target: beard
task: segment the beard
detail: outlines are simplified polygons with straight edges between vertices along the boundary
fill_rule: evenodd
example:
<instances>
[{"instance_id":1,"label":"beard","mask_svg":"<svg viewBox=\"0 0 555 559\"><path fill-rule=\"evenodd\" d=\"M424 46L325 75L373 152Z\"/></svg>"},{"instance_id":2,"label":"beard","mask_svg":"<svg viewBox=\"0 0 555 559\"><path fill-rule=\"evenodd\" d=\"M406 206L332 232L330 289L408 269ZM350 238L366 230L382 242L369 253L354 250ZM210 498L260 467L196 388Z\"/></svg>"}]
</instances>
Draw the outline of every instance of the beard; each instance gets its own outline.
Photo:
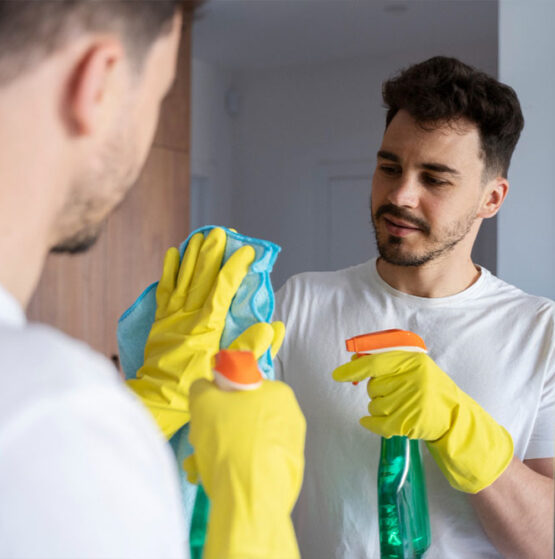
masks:
<instances>
[{"instance_id":1,"label":"beard","mask_svg":"<svg viewBox=\"0 0 555 559\"><path fill-rule=\"evenodd\" d=\"M62 240L51 248L49 252L56 254L72 254L72 255L84 253L94 246L100 235L102 228L102 224L100 225L85 227L75 234Z\"/></svg>"},{"instance_id":2,"label":"beard","mask_svg":"<svg viewBox=\"0 0 555 559\"><path fill-rule=\"evenodd\" d=\"M109 215L121 202L127 192L138 177L141 167L137 160L136 147L130 139L131 135L123 132L124 126L115 126L115 131L94 159L94 164L82 173L71 189L69 197L59 214L56 241L50 249L51 253L79 254L87 251L95 244Z\"/></svg>"},{"instance_id":3,"label":"beard","mask_svg":"<svg viewBox=\"0 0 555 559\"><path fill-rule=\"evenodd\" d=\"M392 204L383 204L372 216L372 223L374 228L376 243L380 257L386 262L397 266L410 267L419 267L453 250L456 245L466 237L475 221L475 208L451 226L437 232L433 232L430 225L424 220L413 215L406 210ZM405 238L392 235L386 232L379 232L379 219L385 214L396 217L420 229L419 234L425 237L424 248L419 251L408 249Z\"/></svg>"}]
</instances>

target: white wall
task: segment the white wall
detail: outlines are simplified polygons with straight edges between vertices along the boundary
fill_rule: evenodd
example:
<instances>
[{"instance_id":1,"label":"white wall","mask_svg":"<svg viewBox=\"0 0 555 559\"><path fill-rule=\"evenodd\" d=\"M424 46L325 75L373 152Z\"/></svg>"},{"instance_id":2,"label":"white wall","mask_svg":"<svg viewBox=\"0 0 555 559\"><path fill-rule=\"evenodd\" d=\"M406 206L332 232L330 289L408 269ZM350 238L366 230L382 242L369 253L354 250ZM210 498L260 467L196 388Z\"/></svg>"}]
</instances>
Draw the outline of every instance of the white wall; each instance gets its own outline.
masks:
<instances>
[{"instance_id":1,"label":"white wall","mask_svg":"<svg viewBox=\"0 0 555 559\"><path fill-rule=\"evenodd\" d=\"M555 3L551 0L515 1L501 0L499 8L499 79L515 88L520 99L525 119L525 127L515 153L509 174L511 187L509 195L498 217L498 274L504 279L531 293L555 298L555 61L555 35L552 30L555 19Z\"/></svg>"},{"instance_id":2,"label":"white wall","mask_svg":"<svg viewBox=\"0 0 555 559\"><path fill-rule=\"evenodd\" d=\"M492 30L491 43L484 45L470 44L459 48L451 47L442 52L423 51L393 55L387 58L358 60L349 62L244 72L235 76L235 83L242 100L241 112L234 122L233 211L236 223L241 230L253 235L273 240L283 246L273 277L276 288L291 274L312 269L340 268L344 262L329 262L321 247L330 241L325 236L332 220L322 221L322 213L339 210L348 216L349 207L324 207L322 197L330 197L330 185L343 178L343 185L353 185L352 194L346 197L345 204L351 204L353 220L345 222L344 238L355 236L357 243L344 243L346 251L352 250L351 263L363 261L374 254L372 231L369 224L368 198L374 161L383 134L385 111L382 107L381 82L401 68L436 54L454 55L495 75L497 70L497 35ZM482 262L495 270L495 240L489 243L485 241ZM362 246L358 241L363 236L368 238L368 245ZM491 236L496 234L494 225L490 230ZM365 174L368 187L363 191ZM340 203L340 197L335 197L335 204Z\"/></svg>"},{"instance_id":3,"label":"white wall","mask_svg":"<svg viewBox=\"0 0 555 559\"><path fill-rule=\"evenodd\" d=\"M232 183L233 119L226 111L224 102L226 93L233 82L231 71L193 59L192 70L192 89L191 93L192 103L191 128L191 180L192 226L214 224L233 226L232 205Z\"/></svg>"},{"instance_id":4,"label":"white wall","mask_svg":"<svg viewBox=\"0 0 555 559\"><path fill-rule=\"evenodd\" d=\"M318 193L313 190L321 183L321 163L369 160L382 128L379 92L374 76L375 70L368 70L368 64L346 64L261 71L244 73L238 82L243 99L243 109L235 130L234 149L236 160L234 171L235 202L234 209L239 227L253 235L273 240L283 247L272 278L277 287L291 274L312 269L321 269L315 256L318 248L315 244ZM373 118L376 111L380 118Z\"/></svg>"}]
</instances>

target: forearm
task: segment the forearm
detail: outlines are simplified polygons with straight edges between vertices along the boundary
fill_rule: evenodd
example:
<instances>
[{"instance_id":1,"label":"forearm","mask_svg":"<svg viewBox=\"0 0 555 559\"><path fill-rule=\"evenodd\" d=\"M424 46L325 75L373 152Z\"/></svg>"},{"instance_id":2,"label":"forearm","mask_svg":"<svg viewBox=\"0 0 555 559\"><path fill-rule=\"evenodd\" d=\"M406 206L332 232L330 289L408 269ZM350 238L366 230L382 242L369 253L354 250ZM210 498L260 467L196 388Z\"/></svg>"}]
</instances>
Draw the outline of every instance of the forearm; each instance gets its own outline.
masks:
<instances>
[{"instance_id":1,"label":"forearm","mask_svg":"<svg viewBox=\"0 0 555 559\"><path fill-rule=\"evenodd\" d=\"M554 487L553 479L534 471L515 457L501 476L490 486L474 495L470 495L471 502L476 511L484 529L491 541L506 558L515 558L553 559Z\"/></svg>"}]
</instances>

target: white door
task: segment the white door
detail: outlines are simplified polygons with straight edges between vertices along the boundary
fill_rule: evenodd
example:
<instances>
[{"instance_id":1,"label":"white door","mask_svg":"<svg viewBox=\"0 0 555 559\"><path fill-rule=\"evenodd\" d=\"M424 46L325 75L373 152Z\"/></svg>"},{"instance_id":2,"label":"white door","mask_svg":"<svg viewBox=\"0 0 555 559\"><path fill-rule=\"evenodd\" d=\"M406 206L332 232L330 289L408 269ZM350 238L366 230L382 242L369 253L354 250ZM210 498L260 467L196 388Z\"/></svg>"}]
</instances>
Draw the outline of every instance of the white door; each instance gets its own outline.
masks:
<instances>
[{"instance_id":1,"label":"white door","mask_svg":"<svg viewBox=\"0 0 555 559\"><path fill-rule=\"evenodd\" d=\"M313 270L335 270L359 264L377 255L370 217L369 201L373 168L373 161L353 161L351 162L323 163L320 168L320 179L315 187L314 202L316 208L313 241L315 259L313 263Z\"/></svg>"}]
</instances>

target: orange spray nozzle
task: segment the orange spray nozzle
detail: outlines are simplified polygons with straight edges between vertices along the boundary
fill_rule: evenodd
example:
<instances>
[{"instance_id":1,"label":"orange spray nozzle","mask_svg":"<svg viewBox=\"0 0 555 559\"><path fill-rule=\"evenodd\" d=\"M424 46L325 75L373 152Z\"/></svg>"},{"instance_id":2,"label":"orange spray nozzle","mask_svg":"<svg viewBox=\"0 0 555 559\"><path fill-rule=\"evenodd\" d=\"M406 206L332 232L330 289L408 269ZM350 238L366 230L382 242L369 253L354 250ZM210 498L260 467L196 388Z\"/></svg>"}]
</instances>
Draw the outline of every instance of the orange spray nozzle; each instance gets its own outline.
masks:
<instances>
[{"instance_id":1,"label":"orange spray nozzle","mask_svg":"<svg viewBox=\"0 0 555 559\"><path fill-rule=\"evenodd\" d=\"M412 332L399 329L392 329L359 335L346 340L346 347L347 351L354 352L358 354L383 352L397 349L413 351L427 351L427 347L421 337Z\"/></svg>"},{"instance_id":2,"label":"orange spray nozzle","mask_svg":"<svg viewBox=\"0 0 555 559\"><path fill-rule=\"evenodd\" d=\"M399 350L421 352L427 352L427 348L421 337L412 332L399 329L391 329L359 335L346 340L346 347L347 351L356 353L358 355L382 353L395 350ZM354 386L359 382L353 382Z\"/></svg>"},{"instance_id":3,"label":"orange spray nozzle","mask_svg":"<svg viewBox=\"0 0 555 559\"><path fill-rule=\"evenodd\" d=\"M215 364L213 369L215 380L219 387L225 390L251 390L261 385L263 380L263 376L258 367L256 359L253 353L249 351L227 350L220 350L215 357Z\"/></svg>"}]
</instances>

